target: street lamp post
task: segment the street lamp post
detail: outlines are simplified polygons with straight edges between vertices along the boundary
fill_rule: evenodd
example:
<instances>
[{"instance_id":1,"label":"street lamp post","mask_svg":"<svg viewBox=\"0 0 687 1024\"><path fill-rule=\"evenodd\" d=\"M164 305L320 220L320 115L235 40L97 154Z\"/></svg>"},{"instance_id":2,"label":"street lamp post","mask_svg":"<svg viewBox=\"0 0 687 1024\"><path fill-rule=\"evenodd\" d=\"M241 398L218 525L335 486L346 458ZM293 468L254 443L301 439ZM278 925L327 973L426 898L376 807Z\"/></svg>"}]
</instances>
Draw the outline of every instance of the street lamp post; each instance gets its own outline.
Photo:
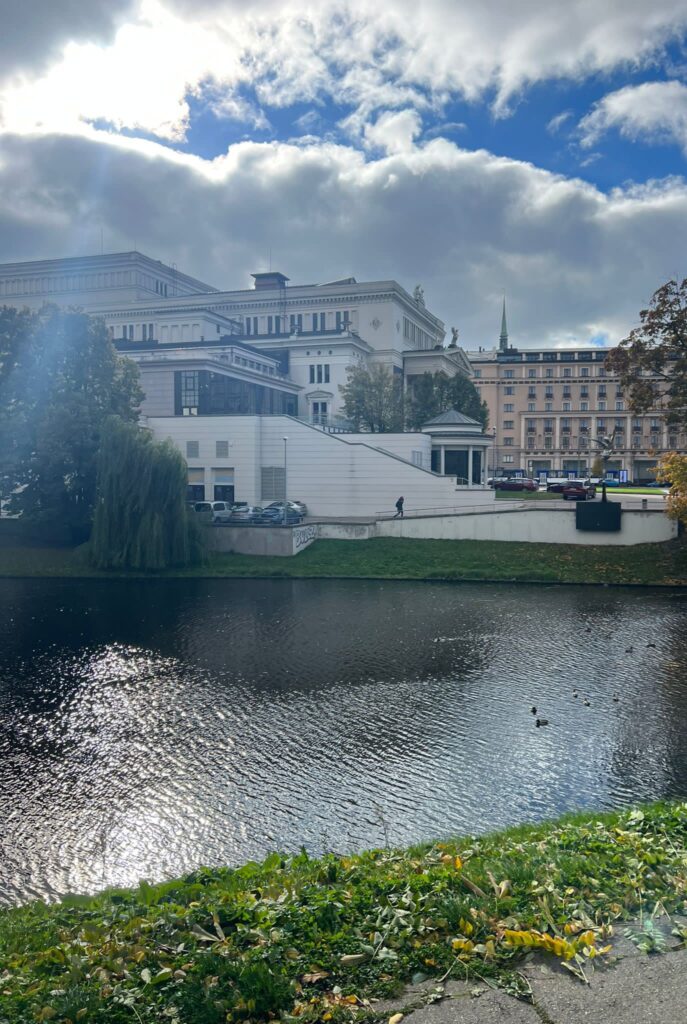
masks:
<instances>
[{"instance_id":1,"label":"street lamp post","mask_svg":"<svg viewBox=\"0 0 687 1024\"><path fill-rule=\"evenodd\" d=\"M288 496L287 481L287 448L288 436L283 436L284 448L284 526L287 522L287 500Z\"/></svg>"}]
</instances>

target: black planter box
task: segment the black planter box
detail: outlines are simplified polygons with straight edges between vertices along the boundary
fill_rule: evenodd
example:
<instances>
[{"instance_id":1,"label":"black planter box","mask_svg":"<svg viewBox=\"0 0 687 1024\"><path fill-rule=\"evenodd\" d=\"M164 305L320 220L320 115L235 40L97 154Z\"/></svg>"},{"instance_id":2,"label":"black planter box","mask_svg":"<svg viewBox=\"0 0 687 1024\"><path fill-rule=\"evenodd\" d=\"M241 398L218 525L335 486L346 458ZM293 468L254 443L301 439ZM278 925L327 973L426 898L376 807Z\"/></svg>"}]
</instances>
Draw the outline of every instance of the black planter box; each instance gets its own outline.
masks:
<instances>
[{"instance_id":1,"label":"black planter box","mask_svg":"<svg viewBox=\"0 0 687 1024\"><path fill-rule=\"evenodd\" d=\"M595 502L577 501L576 506L576 529L584 531L609 532L619 532L621 528L621 505L617 502Z\"/></svg>"}]
</instances>

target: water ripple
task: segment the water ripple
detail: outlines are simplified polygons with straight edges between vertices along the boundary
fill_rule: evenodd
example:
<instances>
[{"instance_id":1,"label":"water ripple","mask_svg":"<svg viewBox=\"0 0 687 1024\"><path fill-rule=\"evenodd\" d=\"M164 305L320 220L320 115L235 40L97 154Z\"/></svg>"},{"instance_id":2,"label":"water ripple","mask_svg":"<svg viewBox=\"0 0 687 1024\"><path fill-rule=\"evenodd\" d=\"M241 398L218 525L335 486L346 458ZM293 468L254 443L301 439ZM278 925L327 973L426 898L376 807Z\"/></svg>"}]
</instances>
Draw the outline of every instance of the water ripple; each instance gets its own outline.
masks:
<instances>
[{"instance_id":1,"label":"water ripple","mask_svg":"<svg viewBox=\"0 0 687 1024\"><path fill-rule=\"evenodd\" d=\"M684 641L687 605L666 592L323 581L186 581L160 582L0 581L0 902L9 903L175 875L201 864L233 863L274 849L351 850L390 841L399 844L456 832L477 832L586 806L611 807L634 800L687 795L687 658ZM550 724L537 729L531 707Z\"/></svg>"}]
</instances>

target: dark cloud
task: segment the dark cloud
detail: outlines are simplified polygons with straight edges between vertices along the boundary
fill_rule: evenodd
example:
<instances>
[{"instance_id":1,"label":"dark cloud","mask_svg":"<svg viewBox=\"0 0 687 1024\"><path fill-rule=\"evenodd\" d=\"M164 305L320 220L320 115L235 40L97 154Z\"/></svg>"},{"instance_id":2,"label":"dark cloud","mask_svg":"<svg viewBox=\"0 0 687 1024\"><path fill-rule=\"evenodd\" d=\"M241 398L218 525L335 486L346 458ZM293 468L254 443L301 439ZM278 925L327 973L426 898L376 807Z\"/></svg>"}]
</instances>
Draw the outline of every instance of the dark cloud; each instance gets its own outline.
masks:
<instances>
[{"instance_id":1,"label":"dark cloud","mask_svg":"<svg viewBox=\"0 0 687 1024\"><path fill-rule=\"evenodd\" d=\"M71 41L107 42L113 35L117 27L137 5L135 0L1 0L0 5L0 79L8 78L19 72L36 74L45 68L49 62L57 56L64 45Z\"/></svg>"},{"instance_id":2,"label":"dark cloud","mask_svg":"<svg viewBox=\"0 0 687 1024\"><path fill-rule=\"evenodd\" d=\"M408 289L421 282L430 308L449 324L458 324L465 346L493 345L499 331L501 294L508 295L510 333L515 344L535 345L575 338L581 343L605 331L615 341L633 322L653 290L679 267L687 221L687 188L682 181L606 196L581 181L567 181L528 165L479 152L470 154L440 139L422 148L367 162L354 149L330 146L236 145L226 160L210 165L126 149L104 142L64 137L6 138L0 170L0 261L98 253L102 228L107 252L137 248L221 288L249 287L251 272L265 268L269 259L295 283L334 279L354 273L361 280L395 278Z\"/></svg>"}]
</instances>

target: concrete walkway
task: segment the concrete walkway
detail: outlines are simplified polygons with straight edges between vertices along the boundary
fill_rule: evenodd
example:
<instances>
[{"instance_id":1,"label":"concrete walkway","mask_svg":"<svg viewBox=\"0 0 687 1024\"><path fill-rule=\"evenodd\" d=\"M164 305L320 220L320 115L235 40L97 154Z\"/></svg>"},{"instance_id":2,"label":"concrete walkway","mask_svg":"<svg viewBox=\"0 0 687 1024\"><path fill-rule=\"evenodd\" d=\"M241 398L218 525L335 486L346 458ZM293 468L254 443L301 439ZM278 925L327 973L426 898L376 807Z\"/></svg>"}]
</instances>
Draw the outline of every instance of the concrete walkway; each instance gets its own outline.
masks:
<instances>
[{"instance_id":1,"label":"concrete walkway","mask_svg":"<svg viewBox=\"0 0 687 1024\"><path fill-rule=\"evenodd\" d=\"M637 922L618 922L612 941L613 954L603 966L586 969L590 985L583 984L551 958L536 956L522 965L522 972L532 989L532 1003L522 1001L482 984L449 979L442 985L429 981L410 988L402 995L392 1000L372 1002L373 1011L386 1015L404 1013L403 1024L576 1024L587 1021L597 1024L684 1024L687 1020L687 950L672 950L659 954L643 954L622 933L628 925L638 927ZM672 948L680 941L670 934L670 923L665 919L658 922Z\"/></svg>"}]
</instances>

